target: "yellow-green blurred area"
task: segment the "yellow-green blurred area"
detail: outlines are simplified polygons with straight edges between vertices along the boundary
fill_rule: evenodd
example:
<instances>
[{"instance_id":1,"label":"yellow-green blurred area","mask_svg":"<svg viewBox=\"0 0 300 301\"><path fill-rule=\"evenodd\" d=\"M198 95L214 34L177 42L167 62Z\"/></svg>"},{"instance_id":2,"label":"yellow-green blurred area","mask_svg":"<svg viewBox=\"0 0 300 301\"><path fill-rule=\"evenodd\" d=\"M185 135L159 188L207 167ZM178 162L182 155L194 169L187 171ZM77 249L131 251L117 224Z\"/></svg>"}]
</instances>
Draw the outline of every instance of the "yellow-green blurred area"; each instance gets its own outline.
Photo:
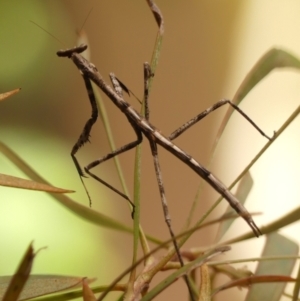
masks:
<instances>
[{"instance_id":1,"label":"yellow-green blurred area","mask_svg":"<svg viewBox=\"0 0 300 301\"><path fill-rule=\"evenodd\" d=\"M0 1L0 35L1 45L0 68L0 93L21 87L21 92L0 104L0 139L38 172L55 186L76 190L70 197L88 207L88 201L70 155L71 149L77 140L91 111L83 80L71 60L56 57L56 50L76 46L76 30L81 28L89 12L93 8L84 26L91 52L91 60L107 81L109 71L113 73L142 99L143 91L143 62L150 61L157 30L157 25L145 1L138 0L64 1ZM222 98L231 98L249 70L264 53L272 47L282 47L300 57L299 20L300 3L293 1L211 1L157 0L165 19L165 33L160 60L150 98L150 121L167 135L188 120ZM92 225L72 214L45 193L20 190L0 187L0 209L1 275L12 274L28 244L33 240L35 248L48 246L47 250L40 252L35 260L33 273L56 274L97 277L97 284L107 284L131 264L131 236ZM293 124L286 134L253 169L254 188L246 204L249 211L263 211L262 217L254 217L260 226L297 206L299 191L297 180L299 176L299 121ZM247 97L241 106L261 128L270 135L282 124L299 104L300 86L300 74L290 70L275 71L257 86ZM229 185L266 142L245 120L235 114L232 119L218 150L212 169L225 184ZM179 232L183 226L196 192L200 178L168 153L159 149L165 187L175 232ZM146 140L143 145L142 180L142 211L141 222L145 232L164 240L170 238L163 217L149 146ZM214 137L226 109L224 107L178 138L175 142L202 163L207 166ZM131 225L130 211L125 201L91 179L85 179L93 201L93 208L126 224ZM83 166L104 155L110 151L100 118L91 134L91 142L78 151L78 159ZM104 96L117 147L132 141L136 138L126 119ZM112 161L95 169L95 173L116 187L122 189ZM134 150L120 156L129 189L132 193L133 179ZM205 184L196 213L198 218L206 211L217 194ZM204 234L197 233L186 247L206 245L213 242L215 232L213 228ZM264 239L249 242L246 249L233 256L258 257ZM25 176L0 153L0 172L21 177ZM240 234L247 230L242 219L233 224L231 234ZM176 296L186 297L186 286L178 280ZM175 292L171 287L161 298L170 299ZM61 43L33 24L30 19L59 39ZM133 97L129 101L139 111L139 104Z\"/></svg>"},{"instance_id":2,"label":"yellow-green blurred area","mask_svg":"<svg viewBox=\"0 0 300 301\"><path fill-rule=\"evenodd\" d=\"M55 52L62 48L76 45L76 28L81 26L91 6L87 2L86 10L80 17L79 23L76 22L67 4L62 1L2 1L0 5L1 17L1 40L3 44L1 55L1 92L7 91L13 87L22 87L20 95L16 95L1 104L1 140L29 164L39 173L54 185L76 190L70 197L88 207L88 199L84 192L70 155L71 149L82 130L84 123L90 115L89 103L81 77L69 61L58 59ZM47 249L39 253L34 264L33 273L74 275L98 278L98 284L108 284L122 270L129 265L130 244L127 251L119 247L126 243L123 237L110 230L103 230L79 218L60 205L51 197L44 193L1 187L1 252L1 275L13 274L28 244L33 240L36 250L47 245ZM112 199L106 189L88 179L87 181L93 200L93 208L129 224L130 220L130 212L125 202ZM97 141L96 147L87 146L87 152L79 158L86 164L107 152L106 139L100 125L91 137L92 145ZM1 173L25 177L10 161L0 154ZM30 19L65 43L61 45L49 35L33 24ZM104 167L101 172L109 181L113 181L113 175ZM103 139L104 149L99 148Z\"/></svg>"}]
</instances>

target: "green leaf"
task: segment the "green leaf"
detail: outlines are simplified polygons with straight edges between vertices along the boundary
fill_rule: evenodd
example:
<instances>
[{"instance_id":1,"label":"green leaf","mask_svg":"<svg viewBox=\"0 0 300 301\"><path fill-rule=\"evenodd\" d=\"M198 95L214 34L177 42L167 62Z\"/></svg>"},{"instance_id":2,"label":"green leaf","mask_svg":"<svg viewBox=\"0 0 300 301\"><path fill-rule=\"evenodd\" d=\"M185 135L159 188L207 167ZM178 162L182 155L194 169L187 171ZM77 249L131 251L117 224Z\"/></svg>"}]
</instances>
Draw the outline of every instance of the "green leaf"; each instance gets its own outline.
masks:
<instances>
[{"instance_id":1,"label":"green leaf","mask_svg":"<svg viewBox=\"0 0 300 301\"><path fill-rule=\"evenodd\" d=\"M281 49L273 48L263 55L250 71L245 78L238 89L233 98L232 101L234 104L239 105L244 98L258 83L272 71L277 68L293 68L300 69L300 60L291 54ZM219 140L233 112L234 111L232 107L229 107L219 129L212 149L214 153Z\"/></svg>"},{"instance_id":2,"label":"green leaf","mask_svg":"<svg viewBox=\"0 0 300 301\"><path fill-rule=\"evenodd\" d=\"M257 85L260 81L272 71L277 68L289 68L287 67L293 68L300 69L300 60L291 54L281 49L273 48L263 55L250 71L238 89L232 101L237 105L241 102L244 97L249 93L251 89Z\"/></svg>"},{"instance_id":3,"label":"green leaf","mask_svg":"<svg viewBox=\"0 0 300 301\"><path fill-rule=\"evenodd\" d=\"M70 193L75 191L71 190L70 190L58 188L53 186L42 183L40 183L33 181L16 177L8 175L2 174L0 174L0 186L3 186L17 188L32 190L48 192L55 193Z\"/></svg>"},{"instance_id":4,"label":"green leaf","mask_svg":"<svg viewBox=\"0 0 300 301\"><path fill-rule=\"evenodd\" d=\"M18 300L25 300L54 293L69 289L81 287L83 279L83 277L66 276L54 275L30 275L26 284ZM0 296L7 286L12 277L10 276L2 276L0 279ZM86 283L91 283L95 279L85 279Z\"/></svg>"},{"instance_id":5,"label":"green leaf","mask_svg":"<svg viewBox=\"0 0 300 301\"><path fill-rule=\"evenodd\" d=\"M196 259L185 265L170 275L157 285L142 298L141 301L147 301L151 300L164 290L176 280L197 267L201 266L203 264L212 257L219 254L227 251L231 248L227 246L222 246L214 249L208 252L202 256L200 256Z\"/></svg>"},{"instance_id":6,"label":"green leaf","mask_svg":"<svg viewBox=\"0 0 300 301\"><path fill-rule=\"evenodd\" d=\"M283 216L276 220L263 227L261 227L261 230L263 234L268 234L274 232L291 224L297 221L299 221L300 217L300 206L292 211ZM253 232L248 232L248 233L227 241L223 243L226 244L231 244L235 243L252 238L254 237L254 236Z\"/></svg>"},{"instance_id":7,"label":"green leaf","mask_svg":"<svg viewBox=\"0 0 300 301\"><path fill-rule=\"evenodd\" d=\"M284 236L277 233L273 233L268 235L264 249L262 253L262 257L273 256L298 255L299 248L297 244ZM266 301L270 300L275 301L280 300L281 296L286 284L284 283L262 283L258 284L252 285L246 297L246 301L251 301L262 300ZM295 259L283 260L278 259L276 262L268 261L261 261L258 266L255 275L274 275L289 276L292 271L296 261Z\"/></svg>"},{"instance_id":8,"label":"green leaf","mask_svg":"<svg viewBox=\"0 0 300 301\"><path fill-rule=\"evenodd\" d=\"M142 247L143 253L146 254L150 252L150 249L145 235L140 224L140 206L141 178L141 167L142 151L141 144L136 147L135 161L134 174L134 194L135 214L134 218L133 245L133 258L132 260L133 264L137 261L138 251L138 246L140 241ZM148 4L155 18L159 28L154 48L152 55L151 64L151 71L154 75L157 65L160 54L163 35L164 29L164 24L163 17L158 6L154 2L150 0ZM136 277L136 270L134 267L130 272L127 290L124 297L125 300L127 295L131 295L134 290L135 281ZM145 117L145 99L143 99L141 110L141 115ZM153 261L152 257L148 257L145 262L146 266L153 265ZM148 81L148 96L149 96L153 79L153 75ZM101 296L104 298L105 295Z\"/></svg>"},{"instance_id":9,"label":"green leaf","mask_svg":"<svg viewBox=\"0 0 300 301\"><path fill-rule=\"evenodd\" d=\"M271 141L268 142L255 157L245 168L237 178L233 182L228 188L231 189L235 186L250 169L256 162L265 152L280 136L286 129L295 119L300 113L300 105L295 110L280 128L274 135ZM263 234L267 234L277 230L287 225L296 221L300 218L300 208L298 208L293 211L266 226L261 229ZM230 244L245 240L254 237L253 232L249 232L245 234L230 240L223 243ZM222 200L221 196L213 205L212 209L216 207ZM205 214L207 215L210 211Z\"/></svg>"},{"instance_id":10,"label":"green leaf","mask_svg":"<svg viewBox=\"0 0 300 301\"><path fill-rule=\"evenodd\" d=\"M15 274L11 277L10 276L7 282L3 287L1 282L1 289L0 293L2 301L17 301L23 289L25 284L27 281L30 274L33 262L34 257L35 255L33 250L32 243L31 243L27 249L19 266Z\"/></svg>"}]
</instances>

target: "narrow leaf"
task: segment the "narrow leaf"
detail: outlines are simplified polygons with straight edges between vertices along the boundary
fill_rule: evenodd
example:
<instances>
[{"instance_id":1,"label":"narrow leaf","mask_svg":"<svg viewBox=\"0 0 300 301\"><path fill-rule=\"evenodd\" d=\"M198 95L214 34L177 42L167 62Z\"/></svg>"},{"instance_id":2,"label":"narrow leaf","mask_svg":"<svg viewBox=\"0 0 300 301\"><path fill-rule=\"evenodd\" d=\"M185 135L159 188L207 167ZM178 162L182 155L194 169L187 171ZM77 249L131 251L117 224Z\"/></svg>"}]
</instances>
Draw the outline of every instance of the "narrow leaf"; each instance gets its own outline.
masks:
<instances>
[{"instance_id":1,"label":"narrow leaf","mask_svg":"<svg viewBox=\"0 0 300 301\"><path fill-rule=\"evenodd\" d=\"M198 258L191 262L187 264L183 267L179 269L166 278L145 295L141 300L142 301L147 301L151 300L164 290L176 280L184 274L188 273L192 270L200 266L206 262L209 259L214 256L219 255L219 254L227 251L230 250L230 246L223 246L214 249L210 251L202 256L199 256Z\"/></svg>"},{"instance_id":2,"label":"narrow leaf","mask_svg":"<svg viewBox=\"0 0 300 301\"><path fill-rule=\"evenodd\" d=\"M2 101L11 96L17 93L22 89L20 88L16 88L18 89L15 89L11 91L0 94L0 101Z\"/></svg>"},{"instance_id":3,"label":"narrow leaf","mask_svg":"<svg viewBox=\"0 0 300 301\"><path fill-rule=\"evenodd\" d=\"M244 169L241 173L233 182L228 188L231 189L240 181L243 176L257 161L265 152L281 135L286 129L296 118L300 112L300 106L298 106L290 116L279 129L275 134L271 141L266 144ZM262 233L265 234L270 233L279 229L284 226L292 223L298 220L300 215L300 209L299 207L285 216L266 226L261 229ZM225 242L223 243L230 244L234 243L254 237L253 233L249 232L245 234ZM217 206L221 202L222 198L220 197L213 206Z\"/></svg>"},{"instance_id":4,"label":"narrow leaf","mask_svg":"<svg viewBox=\"0 0 300 301\"><path fill-rule=\"evenodd\" d=\"M2 174L0 174L0 186L4 186L32 190L42 191L54 193L70 193L75 191L71 190L63 189L52 186L46 184L40 183L30 180L20 178L8 175Z\"/></svg>"},{"instance_id":5,"label":"narrow leaf","mask_svg":"<svg viewBox=\"0 0 300 301\"><path fill-rule=\"evenodd\" d=\"M244 204L253 186L253 180L249 171L243 176L243 177L239 183L235 195L240 202L240 203ZM227 219L220 223L219 229L217 234L216 241L219 241L227 231L234 221L233 219ZM224 217L235 213L231 206L228 206L226 211L223 216Z\"/></svg>"},{"instance_id":6,"label":"narrow leaf","mask_svg":"<svg viewBox=\"0 0 300 301\"><path fill-rule=\"evenodd\" d=\"M35 301L64 301L73 300L79 298L83 296L83 294L82 290L71 290L73 291L66 292L56 293L58 294L47 296L49 295L40 298L36 298ZM125 284L117 284L117 285L113 287L110 291L117 291L124 292L126 289L127 285ZM91 289L94 294L96 294L102 292L106 290L107 286L103 285L104 286L97 286ZM88 282L89 284L89 279Z\"/></svg>"},{"instance_id":7,"label":"narrow leaf","mask_svg":"<svg viewBox=\"0 0 300 301\"><path fill-rule=\"evenodd\" d=\"M211 299L211 284L209 270L207 264L202 264L204 265L200 266L200 285L199 296L198 300L201 301L210 301Z\"/></svg>"},{"instance_id":8,"label":"narrow leaf","mask_svg":"<svg viewBox=\"0 0 300 301\"><path fill-rule=\"evenodd\" d=\"M162 35L163 35L164 31L164 20L161 12L159 8L154 2L153 0L147 0L147 2L153 14L159 28L159 34Z\"/></svg>"},{"instance_id":9,"label":"narrow leaf","mask_svg":"<svg viewBox=\"0 0 300 301\"><path fill-rule=\"evenodd\" d=\"M293 68L300 69L300 63L299 59L294 56L286 51L281 49L272 48L260 58L260 59L249 72L244 80L235 94L233 98L233 101L237 106L247 94L266 76L272 71L277 68Z\"/></svg>"},{"instance_id":10,"label":"narrow leaf","mask_svg":"<svg viewBox=\"0 0 300 301\"><path fill-rule=\"evenodd\" d=\"M82 218L88 221L104 227L127 232L132 233L132 229L124 225L117 221L91 209L76 202L66 196L62 194L53 194L54 199L71 211ZM49 183L34 170L24 161L12 150L0 141L0 151L23 172L29 177L35 181L50 185Z\"/></svg>"},{"instance_id":11,"label":"narrow leaf","mask_svg":"<svg viewBox=\"0 0 300 301\"><path fill-rule=\"evenodd\" d=\"M300 69L300 60L291 54L281 49L273 48L263 55L250 71L245 78L238 89L232 101L234 104L239 105L240 103L249 92L265 77L273 70L277 68L293 68ZM216 136L216 139L214 143L213 149L213 153L219 140L233 112L232 107L229 107L224 118Z\"/></svg>"},{"instance_id":12,"label":"narrow leaf","mask_svg":"<svg viewBox=\"0 0 300 301\"><path fill-rule=\"evenodd\" d=\"M267 237L266 243L261 257L273 256L294 255L298 255L299 248L297 244L284 236L279 234L275 232L276 233L269 234ZM246 301L262 300L269 301L267 300L273 301L280 300L282 294L286 284L284 283L270 283L268 284L257 284L252 286L247 295ZM290 275L295 264L296 259L285 260L281 260L277 259L276 263L269 261L260 261L254 276L263 275L261 276L270 275L277 275L288 276Z\"/></svg>"},{"instance_id":13,"label":"narrow leaf","mask_svg":"<svg viewBox=\"0 0 300 301\"><path fill-rule=\"evenodd\" d=\"M139 241L142 247L144 254L149 253L150 249L146 237L143 232L140 223L140 208L141 176L141 167L142 149L140 144L136 148L135 158L134 177L134 199L135 209L133 237L133 257L132 261L133 265L137 261L138 249ZM164 25L163 16L158 6L154 2L153 0L146 0L154 16L159 27L155 44L151 60L151 73L154 74L157 66L161 48L163 35L164 31ZM135 281L136 277L136 269L132 269L130 272L127 291L125 295L126 300L126 294L130 295L134 290ZM148 80L148 97L149 97L153 80L153 75ZM145 117L145 99L146 95L144 95L143 103L141 109L141 115ZM146 265L151 265L152 258L150 256L146 261Z\"/></svg>"},{"instance_id":14,"label":"narrow leaf","mask_svg":"<svg viewBox=\"0 0 300 301\"><path fill-rule=\"evenodd\" d=\"M90 288L86 280L87 279L83 279L82 284L83 297L83 301L95 301L97 300L93 292Z\"/></svg>"},{"instance_id":15,"label":"narrow leaf","mask_svg":"<svg viewBox=\"0 0 300 301\"><path fill-rule=\"evenodd\" d=\"M30 274L35 254L34 255L32 244L30 244L17 270L13 277L12 277L7 289L2 299L2 301L14 301L18 300L18 298Z\"/></svg>"},{"instance_id":16,"label":"narrow leaf","mask_svg":"<svg viewBox=\"0 0 300 301\"><path fill-rule=\"evenodd\" d=\"M244 97L248 94L251 89L255 86L266 76L272 71L277 68L289 68L287 67L293 68L300 69L300 62L298 58L287 52L281 49L272 48L262 56L259 60L250 71L247 75L238 89L232 101L237 105L241 102Z\"/></svg>"},{"instance_id":17,"label":"narrow leaf","mask_svg":"<svg viewBox=\"0 0 300 301\"><path fill-rule=\"evenodd\" d=\"M19 299L20 301L29 299L54 293L69 289L79 288L82 284L83 277L66 276L54 275L30 275L26 284L23 290ZM0 296L2 292L8 284L12 276L2 276L0 279ZM94 281L94 279L86 279L85 282L90 283Z\"/></svg>"},{"instance_id":18,"label":"narrow leaf","mask_svg":"<svg viewBox=\"0 0 300 301\"><path fill-rule=\"evenodd\" d=\"M263 234L267 234L272 233L293 223L300 220L300 206L292 211L283 216L276 220L265 226L261 227L261 230ZM224 242L224 244L231 244L235 243L252 238L254 237L253 232L248 232L248 233Z\"/></svg>"},{"instance_id":19,"label":"narrow leaf","mask_svg":"<svg viewBox=\"0 0 300 301\"><path fill-rule=\"evenodd\" d=\"M296 281L293 292L293 296L292 301L297 301L299 297L300 287L300 265L298 268L298 272Z\"/></svg>"},{"instance_id":20,"label":"narrow leaf","mask_svg":"<svg viewBox=\"0 0 300 301\"><path fill-rule=\"evenodd\" d=\"M253 273L245 266L241 268L237 268L232 265L228 264L223 264L225 265L214 265L214 269L217 273L221 273L228 276L230 279L235 280L243 278L246 278L250 276L253 276ZM244 262L244 260L240 260L239 263L240 261Z\"/></svg>"},{"instance_id":21,"label":"narrow leaf","mask_svg":"<svg viewBox=\"0 0 300 301\"><path fill-rule=\"evenodd\" d=\"M214 295L220 292L220 291L234 287L249 287L253 284L263 284L262 287L265 287L266 283L270 284L271 283L281 283L284 285L288 282L295 282L295 279L289 276L279 275L261 275L257 276L253 275L255 276L251 276L232 281L226 284L221 286L214 291L213 295ZM270 295L270 299L252 299L255 300L273 300L271 296ZM273 284L277 286L279 284Z\"/></svg>"}]
</instances>

